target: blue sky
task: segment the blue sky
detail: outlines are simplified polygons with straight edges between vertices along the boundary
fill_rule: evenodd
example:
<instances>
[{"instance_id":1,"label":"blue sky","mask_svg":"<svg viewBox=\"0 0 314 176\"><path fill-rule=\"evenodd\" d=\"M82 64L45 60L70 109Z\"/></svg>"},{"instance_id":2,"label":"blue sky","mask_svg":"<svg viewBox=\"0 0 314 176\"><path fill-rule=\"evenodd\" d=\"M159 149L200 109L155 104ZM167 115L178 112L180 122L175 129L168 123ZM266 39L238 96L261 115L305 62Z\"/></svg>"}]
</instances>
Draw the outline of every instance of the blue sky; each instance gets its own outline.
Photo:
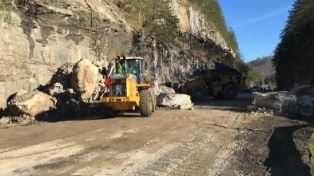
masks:
<instances>
[{"instance_id":1,"label":"blue sky","mask_svg":"<svg viewBox=\"0 0 314 176\"><path fill-rule=\"evenodd\" d=\"M244 60L247 62L256 58L272 54L275 48L280 40L280 36L281 32L284 28L290 11L295 0L231 0L218 0L222 8L226 21L227 25L233 29L236 34L240 48L240 50Z\"/></svg>"}]
</instances>

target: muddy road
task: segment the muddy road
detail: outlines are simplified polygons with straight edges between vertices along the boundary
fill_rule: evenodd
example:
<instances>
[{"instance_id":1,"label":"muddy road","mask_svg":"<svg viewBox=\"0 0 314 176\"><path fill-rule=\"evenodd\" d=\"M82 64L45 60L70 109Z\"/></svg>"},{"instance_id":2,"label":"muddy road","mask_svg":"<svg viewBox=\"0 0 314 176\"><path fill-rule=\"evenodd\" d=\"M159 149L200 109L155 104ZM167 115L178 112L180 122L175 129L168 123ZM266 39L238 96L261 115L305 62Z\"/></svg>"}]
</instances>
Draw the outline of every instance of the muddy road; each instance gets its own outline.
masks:
<instances>
[{"instance_id":1,"label":"muddy road","mask_svg":"<svg viewBox=\"0 0 314 176\"><path fill-rule=\"evenodd\" d=\"M113 175L167 175L171 176L182 175L208 175L311 175L306 143L311 131L311 123L304 120L297 120L265 114L247 113L243 110L249 101L245 100L232 101L227 103L212 100L209 102L198 103L194 111L175 111L163 109L158 111L150 118L140 118L135 114L122 114L115 118L107 119L96 117L89 119L51 123L40 123L26 126L4 129L0 129L0 175Z\"/></svg>"}]
</instances>

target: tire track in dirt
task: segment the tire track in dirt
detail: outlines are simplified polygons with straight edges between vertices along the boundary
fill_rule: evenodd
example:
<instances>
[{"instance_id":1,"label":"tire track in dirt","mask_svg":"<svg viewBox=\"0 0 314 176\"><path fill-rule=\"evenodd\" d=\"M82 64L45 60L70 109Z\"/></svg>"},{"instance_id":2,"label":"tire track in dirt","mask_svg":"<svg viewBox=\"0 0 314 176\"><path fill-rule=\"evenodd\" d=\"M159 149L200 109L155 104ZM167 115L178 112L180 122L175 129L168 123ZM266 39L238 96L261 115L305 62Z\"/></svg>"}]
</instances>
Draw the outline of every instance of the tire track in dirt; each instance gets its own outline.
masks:
<instances>
[{"instance_id":1,"label":"tire track in dirt","mask_svg":"<svg viewBox=\"0 0 314 176\"><path fill-rule=\"evenodd\" d=\"M65 158L80 152L82 151L84 147L79 145L62 140L55 140L57 141L46 142L46 143L30 146L1 153L0 162L0 166L1 174L6 175L32 175L34 170L33 166L44 164L56 159L61 158Z\"/></svg>"},{"instance_id":2,"label":"tire track in dirt","mask_svg":"<svg viewBox=\"0 0 314 176\"><path fill-rule=\"evenodd\" d=\"M152 161L144 167L133 172L125 172L121 175L135 176L139 176L143 175L148 176L161 176L165 175L174 176L186 176L219 175L225 169L229 163L227 159L233 152L233 150L236 146L235 142L230 143L228 140L222 143L219 138L222 132L214 133L209 133L206 128L194 134L193 140L189 142L178 145L172 149L165 153L154 161ZM222 133L228 132L227 130Z\"/></svg>"},{"instance_id":3,"label":"tire track in dirt","mask_svg":"<svg viewBox=\"0 0 314 176\"><path fill-rule=\"evenodd\" d=\"M164 154L163 156L159 157L156 161L151 163L147 166L146 167L135 172L130 174L130 175L134 176L147 175L177 175L176 173L176 169L178 168L187 161L192 159L190 158L195 158L196 155L203 153L206 148L212 144L217 140L213 135L209 134L207 134L203 131L196 134L191 142L183 143L177 147Z\"/></svg>"}]
</instances>

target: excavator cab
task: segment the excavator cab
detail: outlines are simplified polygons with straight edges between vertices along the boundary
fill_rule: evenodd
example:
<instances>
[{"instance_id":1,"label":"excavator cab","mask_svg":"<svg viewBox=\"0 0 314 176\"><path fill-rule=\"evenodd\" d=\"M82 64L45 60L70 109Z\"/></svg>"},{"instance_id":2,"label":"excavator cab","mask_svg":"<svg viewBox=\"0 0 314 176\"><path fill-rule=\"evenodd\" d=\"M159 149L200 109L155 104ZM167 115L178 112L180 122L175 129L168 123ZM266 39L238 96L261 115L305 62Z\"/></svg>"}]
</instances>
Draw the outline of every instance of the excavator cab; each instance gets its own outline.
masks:
<instances>
[{"instance_id":1,"label":"excavator cab","mask_svg":"<svg viewBox=\"0 0 314 176\"><path fill-rule=\"evenodd\" d=\"M115 64L115 69L114 74L109 77L105 82L105 84L109 91L102 99L102 103L106 106L112 108L112 110L116 112L123 111L135 111L139 110L142 116L147 117L151 115L155 110L156 102L155 97L150 89L150 84L144 83L144 79L143 75L144 69L144 65L143 58L139 57L117 57Z\"/></svg>"}]
</instances>

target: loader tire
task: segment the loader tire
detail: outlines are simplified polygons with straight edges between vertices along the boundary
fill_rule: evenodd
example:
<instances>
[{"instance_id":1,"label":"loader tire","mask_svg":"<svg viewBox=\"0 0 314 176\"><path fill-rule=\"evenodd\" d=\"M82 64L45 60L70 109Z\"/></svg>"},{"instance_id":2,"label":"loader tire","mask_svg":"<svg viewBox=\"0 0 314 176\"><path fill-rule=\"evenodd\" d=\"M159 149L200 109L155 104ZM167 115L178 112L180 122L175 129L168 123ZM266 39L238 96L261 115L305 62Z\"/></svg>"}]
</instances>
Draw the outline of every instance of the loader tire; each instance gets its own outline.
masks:
<instances>
[{"instance_id":1,"label":"loader tire","mask_svg":"<svg viewBox=\"0 0 314 176\"><path fill-rule=\"evenodd\" d=\"M143 117L150 117L152 114L154 108L154 104L152 96L150 91L148 90L144 90L140 92L140 96L139 107L140 112Z\"/></svg>"},{"instance_id":2,"label":"loader tire","mask_svg":"<svg viewBox=\"0 0 314 176\"><path fill-rule=\"evenodd\" d=\"M155 112L157 108L157 99L155 94L153 90L154 89L149 89L149 91L150 91L153 103L153 107L152 112Z\"/></svg>"}]
</instances>

